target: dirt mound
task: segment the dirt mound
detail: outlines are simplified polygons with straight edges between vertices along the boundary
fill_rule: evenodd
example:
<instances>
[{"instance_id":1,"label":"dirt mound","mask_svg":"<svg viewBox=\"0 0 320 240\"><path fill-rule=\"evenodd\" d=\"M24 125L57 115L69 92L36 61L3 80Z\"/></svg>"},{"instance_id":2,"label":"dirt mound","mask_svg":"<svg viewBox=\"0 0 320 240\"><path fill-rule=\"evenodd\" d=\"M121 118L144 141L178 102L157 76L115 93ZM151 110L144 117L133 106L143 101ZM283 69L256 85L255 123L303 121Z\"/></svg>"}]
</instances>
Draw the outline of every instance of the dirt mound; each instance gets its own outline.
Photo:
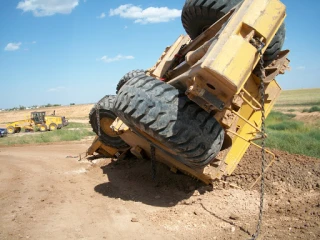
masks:
<instances>
[{"instance_id":1,"label":"dirt mound","mask_svg":"<svg viewBox=\"0 0 320 240\"><path fill-rule=\"evenodd\" d=\"M274 150L277 159L270 169L266 173L265 187L268 211L266 211L266 226L272 226L277 230L287 228L289 236L281 235L273 235L277 238L284 239L293 239L293 236L299 236L303 239L319 239L320 235L320 177L320 160L315 158ZM259 175L261 171L261 161L260 157L261 151L255 148L250 148L245 155L238 167L232 175L226 178L227 181L234 182L245 189L249 187ZM260 191L260 182L259 181L253 189ZM269 228L265 234L271 234L272 230ZM271 222L270 219L274 219L277 224Z\"/></svg>"},{"instance_id":2,"label":"dirt mound","mask_svg":"<svg viewBox=\"0 0 320 240\"><path fill-rule=\"evenodd\" d=\"M276 160L266 173L266 190L272 193L278 192L277 183L287 186L287 188L291 187L305 191L312 190L320 190L320 160L318 159L306 156L294 154L290 154L286 152L275 150L273 150L276 156ZM232 175L226 178L228 181L235 182L240 186L247 189L261 173L261 150L251 147L248 150L235 171ZM267 154L268 162L271 160L271 156ZM255 189L258 189L258 183Z\"/></svg>"}]
</instances>

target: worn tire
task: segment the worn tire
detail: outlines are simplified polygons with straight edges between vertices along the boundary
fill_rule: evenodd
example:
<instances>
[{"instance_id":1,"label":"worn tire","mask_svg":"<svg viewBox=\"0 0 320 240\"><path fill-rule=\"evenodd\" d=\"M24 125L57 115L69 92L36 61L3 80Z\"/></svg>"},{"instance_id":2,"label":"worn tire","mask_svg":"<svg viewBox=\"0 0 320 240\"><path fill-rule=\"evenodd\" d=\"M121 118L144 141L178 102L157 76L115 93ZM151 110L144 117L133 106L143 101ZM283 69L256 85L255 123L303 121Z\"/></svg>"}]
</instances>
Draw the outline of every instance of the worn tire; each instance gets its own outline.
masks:
<instances>
[{"instance_id":1,"label":"worn tire","mask_svg":"<svg viewBox=\"0 0 320 240\"><path fill-rule=\"evenodd\" d=\"M113 111L113 107L115 96L107 95L101 99L92 109L89 114L89 121L91 125L94 132L98 135L98 127L96 110L99 108L99 119L100 123L105 121L111 123L115 120L117 116L115 115ZM112 147L119 149L127 148L128 146L118 135L114 134L110 134L110 132L104 131L105 127L100 125L100 133L99 140L106 145ZM107 127L109 126L104 126Z\"/></svg>"},{"instance_id":2,"label":"worn tire","mask_svg":"<svg viewBox=\"0 0 320 240\"><path fill-rule=\"evenodd\" d=\"M199 35L207 28L217 21L239 3L244 0L186 0L185 4L183 8L181 18L183 26L185 30L189 35L191 39L195 39ZM285 36L285 24L282 24L269 45L266 50L263 56L265 63L264 65L266 66L272 62L276 58L282 47L284 42Z\"/></svg>"},{"instance_id":3,"label":"worn tire","mask_svg":"<svg viewBox=\"0 0 320 240\"><path fill-rule=\"evenodd\" d=\"M7 133L10 134L14 134L15 132L15 128L13 126L9 126L7 129Z\"/></svg>"},{"instance_id":4,"label":"worn tire","mask_svg":"<svg viewBox=\"0 0 320 240\"><path fill-rule=\"evenodd\" d=\"M235 6L243 0L186 0L182 12L181 18L183 27L188 34L192 39L194 39L199 35L205 30L231 10Z\"/></svg>"},{"instance_id":5,"label":"worn tire","mask_svg":"<svg viewBox=\"0 0 320 240\"><path fill-rule=\"evenodd\" d=\"M116 93L118 93L122 86L128 81L132 78L140 74L146 73L145 72L145 71L141 69L139 70L133 70L129 72L122 77L117 85L116 89Z\"/></svg>"},{"instance_id":6,"label":"worn tire","mask_svg":"<svg viewBox=\"0 0 320 240\"><path fill-rule=\"evenodd\" d=\"M58 128L57 125L55 123L51 123L49 126L49 130L52 131L58 130L56 129Z\"/></svg>"},{"instance_id":7,"label":"worn tire","mask_svg":"<svg viewBox=\"0 0 320 240\"><path fill-rule=\"evenodd\" d=\"M42 132L46 132L47 130L47 126L44 124L43 124L39 126L39 131Z\"/></svg>"},{"instance_id":8,"label":"worn tire","mask_svg":"<svg viewBox=\"0 0 320 240\"><path fill-rule=\"evenodd\" d=\"M154 78L141 74L124 84L118 94L115 101L114 108L116 115L134 130L137 129L142 130L159 141L166 146L174 151L181 157L180 161L189 166L197 168L202 167L210 163L221 149L224 137L224 130L216 120L208 113L201 108L172 86Z\"/></svg>"},{"instance_id":9,"label":"worn tire","mask_svg":"<svg viewBox=\"0 0 320 240\"><path fill-rule=\"evenodd\" d=\"M280 27L270 43L267 48L263 55L264 65L266 66L270 64L278 55L281 50L284 43L286 31L285 24L284 22Z\"/></svg>"}]
</instances>

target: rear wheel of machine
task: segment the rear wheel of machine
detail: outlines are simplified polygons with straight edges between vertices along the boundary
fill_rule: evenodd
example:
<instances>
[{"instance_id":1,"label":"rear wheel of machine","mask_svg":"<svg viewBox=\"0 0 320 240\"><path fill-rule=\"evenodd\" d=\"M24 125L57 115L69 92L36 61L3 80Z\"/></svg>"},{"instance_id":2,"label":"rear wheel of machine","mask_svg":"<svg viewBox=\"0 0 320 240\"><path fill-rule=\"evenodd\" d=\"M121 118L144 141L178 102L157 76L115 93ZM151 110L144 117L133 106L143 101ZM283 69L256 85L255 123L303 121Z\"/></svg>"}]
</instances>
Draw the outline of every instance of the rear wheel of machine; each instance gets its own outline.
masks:
<instances>
[{"instance_id":1,"label":"rear wheel of machine","mask_svg":"<svg viewBox=\"0 0 320 240\"><path fill-rule=\"evenodd\" d=\"M181 93L172 86L154 78L144 74L134 78L122 86L115 100L114 109L117 116L133 129L138 129L145 132L182 157L181 161L188 166L196 168L202 167L210 163L221 149L224 137L224 130L216 120L212 116L190 100L185 94Z\"/></svg>"},{"instance_id":2,"label":"rear wheel of machine","mask_svg":"<svg viewBox=\"0 0 320 240\"><path fill-rule=\"evenodd\" d=\"M122 86L128 81L132 78L140 74L142 74L146 72L143 70L133 70L129 72L122 77L117 85L116 92L117 93L118 93Z\"/></svg>"},{"instance_id":3,"label":"rear wheel of machine","mask_svg":"<svg viewBox=\"0 0 320 240\"><path fill-rule=\"evenodd\" d=\"M181 17L183 26L185 30L189 35L191 39L195 39L199 35L205 30L217 21L227 13L234 7L244 0L186 0L185 4L183 8ZM269 45L266 50L263 56L265 63L264 65L266 66L272 62L276 58L282 47L284 42L285 36L285 24L283 23L277 32Z\"/></svg>"},{"instance_id":4,"label":"rear wheel of machine","mask_svg":"<svg viewBox=\"0 0 320 240\"><path fill-rule=\"evenodd\" d=\"M15 132L15 128L11 126L10 125L7 129L8 134L14 134Z\"/></svg>"},{"instance_id":5,"label":"rear wheel of machine","mask_svg":"<svg viewBox=\"0 0 320 240\"><path fill-rule=\"evenodd\" d=\"M113 111L113 107L115 96L113 96L107 95L98 102L92 109L89 114L89 121L91 125L93 130L97 135L99 134L98 129L97 108L99 108L100 133L99 140L103 143L108 146L113 147L120 149L127 148L128 146L110 127L113 122L116 118L117 117L114 113Z\"/></svg>"},{"instance_id":6,"label":"rear wheel of machine","mask_svg":"<svg viewBox=\"0 0 320 240\"><path fill-rule=\"evenodd\" d=\"M55 123L51 123L49 127L50 132L51 131L53 131L57 130L57 125Z\"/></svg>"},{"instance_id":7,"label":"rear wheel of machine","mask_svg":"<svg viewBox=\"0 0 320 240\"><path fill-rule=\"evenodd\" d=\"M47 131L47 126L44 124L42 124L42 126L41 124L39 128L40 132L44 132Z\"/></svg>"}]
</instances>

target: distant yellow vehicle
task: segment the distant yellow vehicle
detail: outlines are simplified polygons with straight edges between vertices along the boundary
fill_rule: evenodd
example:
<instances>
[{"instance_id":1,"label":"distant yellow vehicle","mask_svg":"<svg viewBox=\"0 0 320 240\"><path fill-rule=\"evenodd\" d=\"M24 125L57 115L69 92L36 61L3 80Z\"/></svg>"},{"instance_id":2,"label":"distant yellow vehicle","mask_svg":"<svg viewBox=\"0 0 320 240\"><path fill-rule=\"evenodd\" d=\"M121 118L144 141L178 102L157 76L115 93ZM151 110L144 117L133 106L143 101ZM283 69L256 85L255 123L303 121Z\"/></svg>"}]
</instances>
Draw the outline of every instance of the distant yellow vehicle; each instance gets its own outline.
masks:
<instances>
[{"instance_id":1,"label":"distant yellow vehicle","mask_svg":"<svg viewBox=\"0 0 320 240\"><path fill-rule=\"evenodd\" d=\"M7 132L10 134L19 133L23 128L25 132L26 131L34 131L35 128L40 131L43 132L49 130L49 131L53 131L57 129L61 129L64 126L68 125L68 123L67 119L63 116L59 116L51 115L47 116L45 112L31 112L31 114L30 118L13 122L7 124Z\"/></svg>"}]
</instances>

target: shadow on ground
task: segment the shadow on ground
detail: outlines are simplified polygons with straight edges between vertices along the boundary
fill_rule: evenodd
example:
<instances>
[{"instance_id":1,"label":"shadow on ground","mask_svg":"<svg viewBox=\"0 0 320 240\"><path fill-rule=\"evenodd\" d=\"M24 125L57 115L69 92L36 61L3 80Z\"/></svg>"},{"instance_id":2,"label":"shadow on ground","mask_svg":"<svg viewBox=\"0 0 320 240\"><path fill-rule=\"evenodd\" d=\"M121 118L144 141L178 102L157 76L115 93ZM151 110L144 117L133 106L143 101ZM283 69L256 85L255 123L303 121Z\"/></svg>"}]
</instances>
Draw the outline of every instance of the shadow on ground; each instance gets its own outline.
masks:
<instances>
[{"instance_id":1,"label":"shadow on ground","mask_svg":"<svg viewBox=\"0 0 320 240\"><path fill-rule=\"evenodd\" d=\"M174 173L170 171L168 167L160 163L156 163L156 175L154 180L152 177L152 169L151 162L147 160L138 160L134 158L130 158L124 160L114 161L107 165L100 167L107 176L109 181L98 185L95 187L95 191L105 196L112 198L119 198L125 201L135 201L154 206L172 206L183 200L187 200L193 195L195 190L204 191L208 189L208 186L192 178L181 173Z\"/></svg>"}]
</instances>

